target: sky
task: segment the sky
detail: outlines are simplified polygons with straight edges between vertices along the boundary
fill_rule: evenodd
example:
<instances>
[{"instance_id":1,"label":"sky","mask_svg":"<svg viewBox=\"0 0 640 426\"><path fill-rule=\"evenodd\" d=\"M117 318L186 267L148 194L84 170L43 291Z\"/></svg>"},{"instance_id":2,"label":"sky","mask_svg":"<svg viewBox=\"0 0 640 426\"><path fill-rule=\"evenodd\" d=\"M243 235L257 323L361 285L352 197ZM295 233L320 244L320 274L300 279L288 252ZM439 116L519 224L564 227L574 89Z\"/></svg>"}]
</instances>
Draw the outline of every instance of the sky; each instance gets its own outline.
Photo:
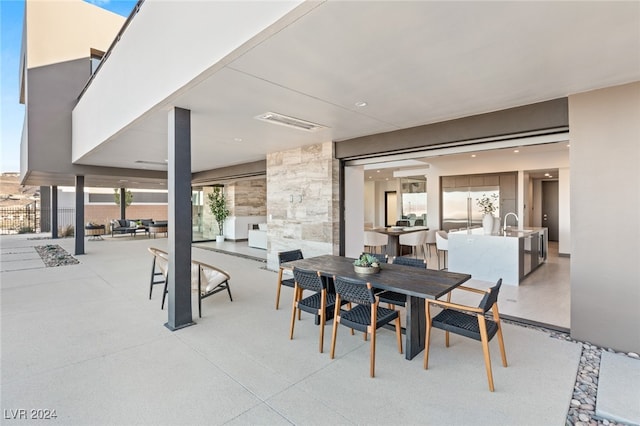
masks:
<instances>
[{"instance_id":1,"label":"sky","mask_svg":"<svg viewBox=\"0 0 640 426\"><path fill-rule=\"evenodd\" d=\"M0 112L0 172L20 172L20 145L24 115L24 105L19 103L19 69L22 35L22 30L25 0L0 0L0 46L1 50L0 71L0 86L2 100ZM137 2L136 0L83 0L126 17L131 11Z\"/></svg>"}]
</instances>

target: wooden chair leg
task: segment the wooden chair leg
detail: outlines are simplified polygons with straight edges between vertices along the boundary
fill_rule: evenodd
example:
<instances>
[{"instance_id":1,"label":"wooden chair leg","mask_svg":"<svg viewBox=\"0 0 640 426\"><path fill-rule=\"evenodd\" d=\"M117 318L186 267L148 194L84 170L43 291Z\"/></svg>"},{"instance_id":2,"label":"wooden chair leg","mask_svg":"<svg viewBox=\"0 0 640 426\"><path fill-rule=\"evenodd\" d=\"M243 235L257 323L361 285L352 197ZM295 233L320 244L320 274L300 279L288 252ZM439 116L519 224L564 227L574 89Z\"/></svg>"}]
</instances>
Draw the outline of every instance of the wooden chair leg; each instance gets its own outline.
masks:
<instances>
[{"instance_id":1,"label":"wooden chair leg","mask_svg":"<svg viewBox=\"0 0 640 426\"><path fill-rule=\"evenodd\" d=\"M482 344L485 363L489 387L489 389L492 393L494 390L494 384L492 374L491 363L488 342L488 338L485 319L483 314L478 314L478 318Z\"/></svg>"},{"instance_id":2,"label":"wooden chair leg","mask_svg":"<svg viewBox=\"0 0 640 426\"><path fill-rule=\"evenodd\" d=\"M445 346L448 347L449 347L449 336L450 338L449 334L451 334L447 331L445 331Z\"/></svg>"},{"instance_id":3,"label":"wooden chair leg","mask_svg":"<svg viewBox=\"0 0 640 426\"><path fill-rule=\"evenodd\" d=\"M428 369L428 362L430 342L430 334L432 326L429 303L428 301L425 301L425 309L426 323L425 344L423 366L424 369Z\"/></svg>"},{"instance_id":4,"label":"wooden chair leg","mask_svg":"<svg viewBox=\"0 0 640 426\"><path fill-rule=\"evenodd\" d=\"M375 374L375 369L376 335L376 329L375 324L369 328L371 328L371 332L370 355L370 377L374 378Z\"/></svg>"},{"instance_id":5,"label":"wooden chair leg","mask_svg":"<svg viewBox=\"0 0 640 426\"><path fill-rule=\"evenodd\" d=\"M292 340L294 332L295 318L296 314L298 297L299 291L297 285L294 289L291 318L290 329L290 340Z\"/></svg>"},{"instance_id":6,"label":"wooden chair leg","mask_svg":"<svg viewBox=\"0 0 640 426\"><path fill-rule=\"evenodd\" d=\"M395 321L396 325L396 333L398 349L400 354L404 353L403 352L402 345L401 326L401 323L399 315L398 317Z\"/></svg>"},{"instance_id":7,"label":"wooden chair leg","mask_svg":"<svg viewBox=\"0 0 640 426\"><path fill-rule=\"evenodd\" d=\"M339 295L336 299L336 303L334 311L334 315L332 333L332 337L330 353L330 359L334 359L335 348L337 333L337 329L340 318L339 319L340 307L340 300Z\"/></svg>"},{"instance_id":8,"label":"wooden chair leg","mask_svg":"<svg viewBox=\"0 0 640 426\"><path fill-rule=\"evenodd\" d=\"M324 330L326 321L326 289L322 290L321 300L320 323L319 353L323 353Z\"/></svg>"},{"instance_id":9,"label":"wooden chair leg","mask_svg":"<svg viewBox=\"0 0 640 426\"><path fill-rule=\"evenodd\" d=\"M493 314L494 322L496 322L498 328L497 332L500 350L501 351L502 363L504 367L507 367L507 361L502 332L502 329L499 316L497 304L494 304L492 310Z\"/></svg>"},{"instance_id":10,"label":"wooden chair leg","mask_svg":"<svg viewBox=\"0 0 640 426\"><path fill-rule=\"evenodd\" d=\"M280 267L278 275L277 288L276 300L275 307L277 311L279 308L279 302L281 289L282 283L283 269L281 268Z\"/></svg>"}]
</instances>

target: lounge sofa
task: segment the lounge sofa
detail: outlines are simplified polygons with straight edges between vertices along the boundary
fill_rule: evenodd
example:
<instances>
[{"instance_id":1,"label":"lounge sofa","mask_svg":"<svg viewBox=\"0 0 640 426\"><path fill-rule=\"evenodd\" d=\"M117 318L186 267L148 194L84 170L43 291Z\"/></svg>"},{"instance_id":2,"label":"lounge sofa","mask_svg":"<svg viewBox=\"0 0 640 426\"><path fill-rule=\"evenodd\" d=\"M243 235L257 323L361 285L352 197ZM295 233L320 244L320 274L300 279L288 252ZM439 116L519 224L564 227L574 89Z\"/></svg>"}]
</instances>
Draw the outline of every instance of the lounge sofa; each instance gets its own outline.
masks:
<instances>
[{"instance_id":1,"label":"lounge sofa","mask_svg":"<svg viewBox=\"0 0 640 426\"><path fill-rule=\"evenodd\" d=\"M154 223L153 219L115 219L110 222L111 232L111 236L118 235L131 235L135 236L139 232L143 232L146 234L148 234L149 225Z\"/></svg>"}]
</instances>

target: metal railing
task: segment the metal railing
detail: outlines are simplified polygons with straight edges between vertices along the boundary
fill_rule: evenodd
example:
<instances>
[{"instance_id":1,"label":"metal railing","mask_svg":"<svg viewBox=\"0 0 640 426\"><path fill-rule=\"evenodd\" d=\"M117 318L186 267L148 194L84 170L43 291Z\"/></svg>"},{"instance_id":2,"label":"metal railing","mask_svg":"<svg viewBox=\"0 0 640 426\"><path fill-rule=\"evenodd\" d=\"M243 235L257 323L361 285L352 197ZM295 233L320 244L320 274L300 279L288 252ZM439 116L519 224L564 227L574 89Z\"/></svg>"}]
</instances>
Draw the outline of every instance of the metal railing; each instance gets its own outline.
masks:
<instances>
[{"instance_id":1,"label":"metal railing","mask_svg":"<svg viewBox=\"0 0 640 426\"><path fill-rule=\"evenodd\" d=\"M46 232L50 231L50 209L41 209L34 203L25 206L9 207L0 207L0 234L4 235L11 234L33 233ZM57 214L58 228L63 229L75 223L75 208L59 208Z\"/></svg>"}]
</instances>

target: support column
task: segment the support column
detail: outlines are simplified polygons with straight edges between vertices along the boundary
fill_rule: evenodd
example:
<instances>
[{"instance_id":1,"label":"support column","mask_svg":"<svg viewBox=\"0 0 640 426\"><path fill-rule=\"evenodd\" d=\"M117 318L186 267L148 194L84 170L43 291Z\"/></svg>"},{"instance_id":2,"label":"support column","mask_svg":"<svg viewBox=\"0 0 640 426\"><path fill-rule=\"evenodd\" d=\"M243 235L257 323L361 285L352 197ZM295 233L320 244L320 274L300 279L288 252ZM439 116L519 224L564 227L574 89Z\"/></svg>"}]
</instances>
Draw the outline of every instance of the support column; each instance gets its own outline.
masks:
<instances>
[{"instance_id":1,"label":"support column","mask_svg":"<svg viewBox=\"0 0 640 426\"><path fill-rule=\"evenodd\" d=\"M58 190L57 186L51 186L51 205L50 209L51 217L51 239L58 239Z\"/></svg>"},{"instance_id":2,"label":"support column","mask_svg":"<svg viewBox=\"0 0 640 426\"><path fill-rule=\"evenodd\" d=\"M51 228L51 195L50 187L46 186L41 186L40 189L40 232L50 232Z\"/></svg>"},{"instance_id":3,"label":"support column","mask_svg":"<svg viewBox=\"0 0 640 426\"><path fill-rule=\"evenodd\" d=\"M75 195L75 230L74 234L75 238L75 255L85 254L84 241L84 176L76 176Z\"/></svg>"},{"instance_id":4,"label":"support column","mask_svg":"<svg viewBox=\"0 0 640 426\"><path fill-rule=\"evenodd\" d=\"M168 243L169 262L168 287L168 322L164 325L173 331L195 324L192 318L191 291L191 244L192 240L191 221L191 153L190 111L176 107L169 112L168 119Z\"/></svg>"},{"instance_id":5,"label":"support column","mask_svg":"<svg viewBox=\"0 0 640 426\"><path fill-rule=\"evenodd\" d=\"M120 188L120 219L124 220L125 218L126 220L126 188Z\"/></svg>"}]
</instances>

